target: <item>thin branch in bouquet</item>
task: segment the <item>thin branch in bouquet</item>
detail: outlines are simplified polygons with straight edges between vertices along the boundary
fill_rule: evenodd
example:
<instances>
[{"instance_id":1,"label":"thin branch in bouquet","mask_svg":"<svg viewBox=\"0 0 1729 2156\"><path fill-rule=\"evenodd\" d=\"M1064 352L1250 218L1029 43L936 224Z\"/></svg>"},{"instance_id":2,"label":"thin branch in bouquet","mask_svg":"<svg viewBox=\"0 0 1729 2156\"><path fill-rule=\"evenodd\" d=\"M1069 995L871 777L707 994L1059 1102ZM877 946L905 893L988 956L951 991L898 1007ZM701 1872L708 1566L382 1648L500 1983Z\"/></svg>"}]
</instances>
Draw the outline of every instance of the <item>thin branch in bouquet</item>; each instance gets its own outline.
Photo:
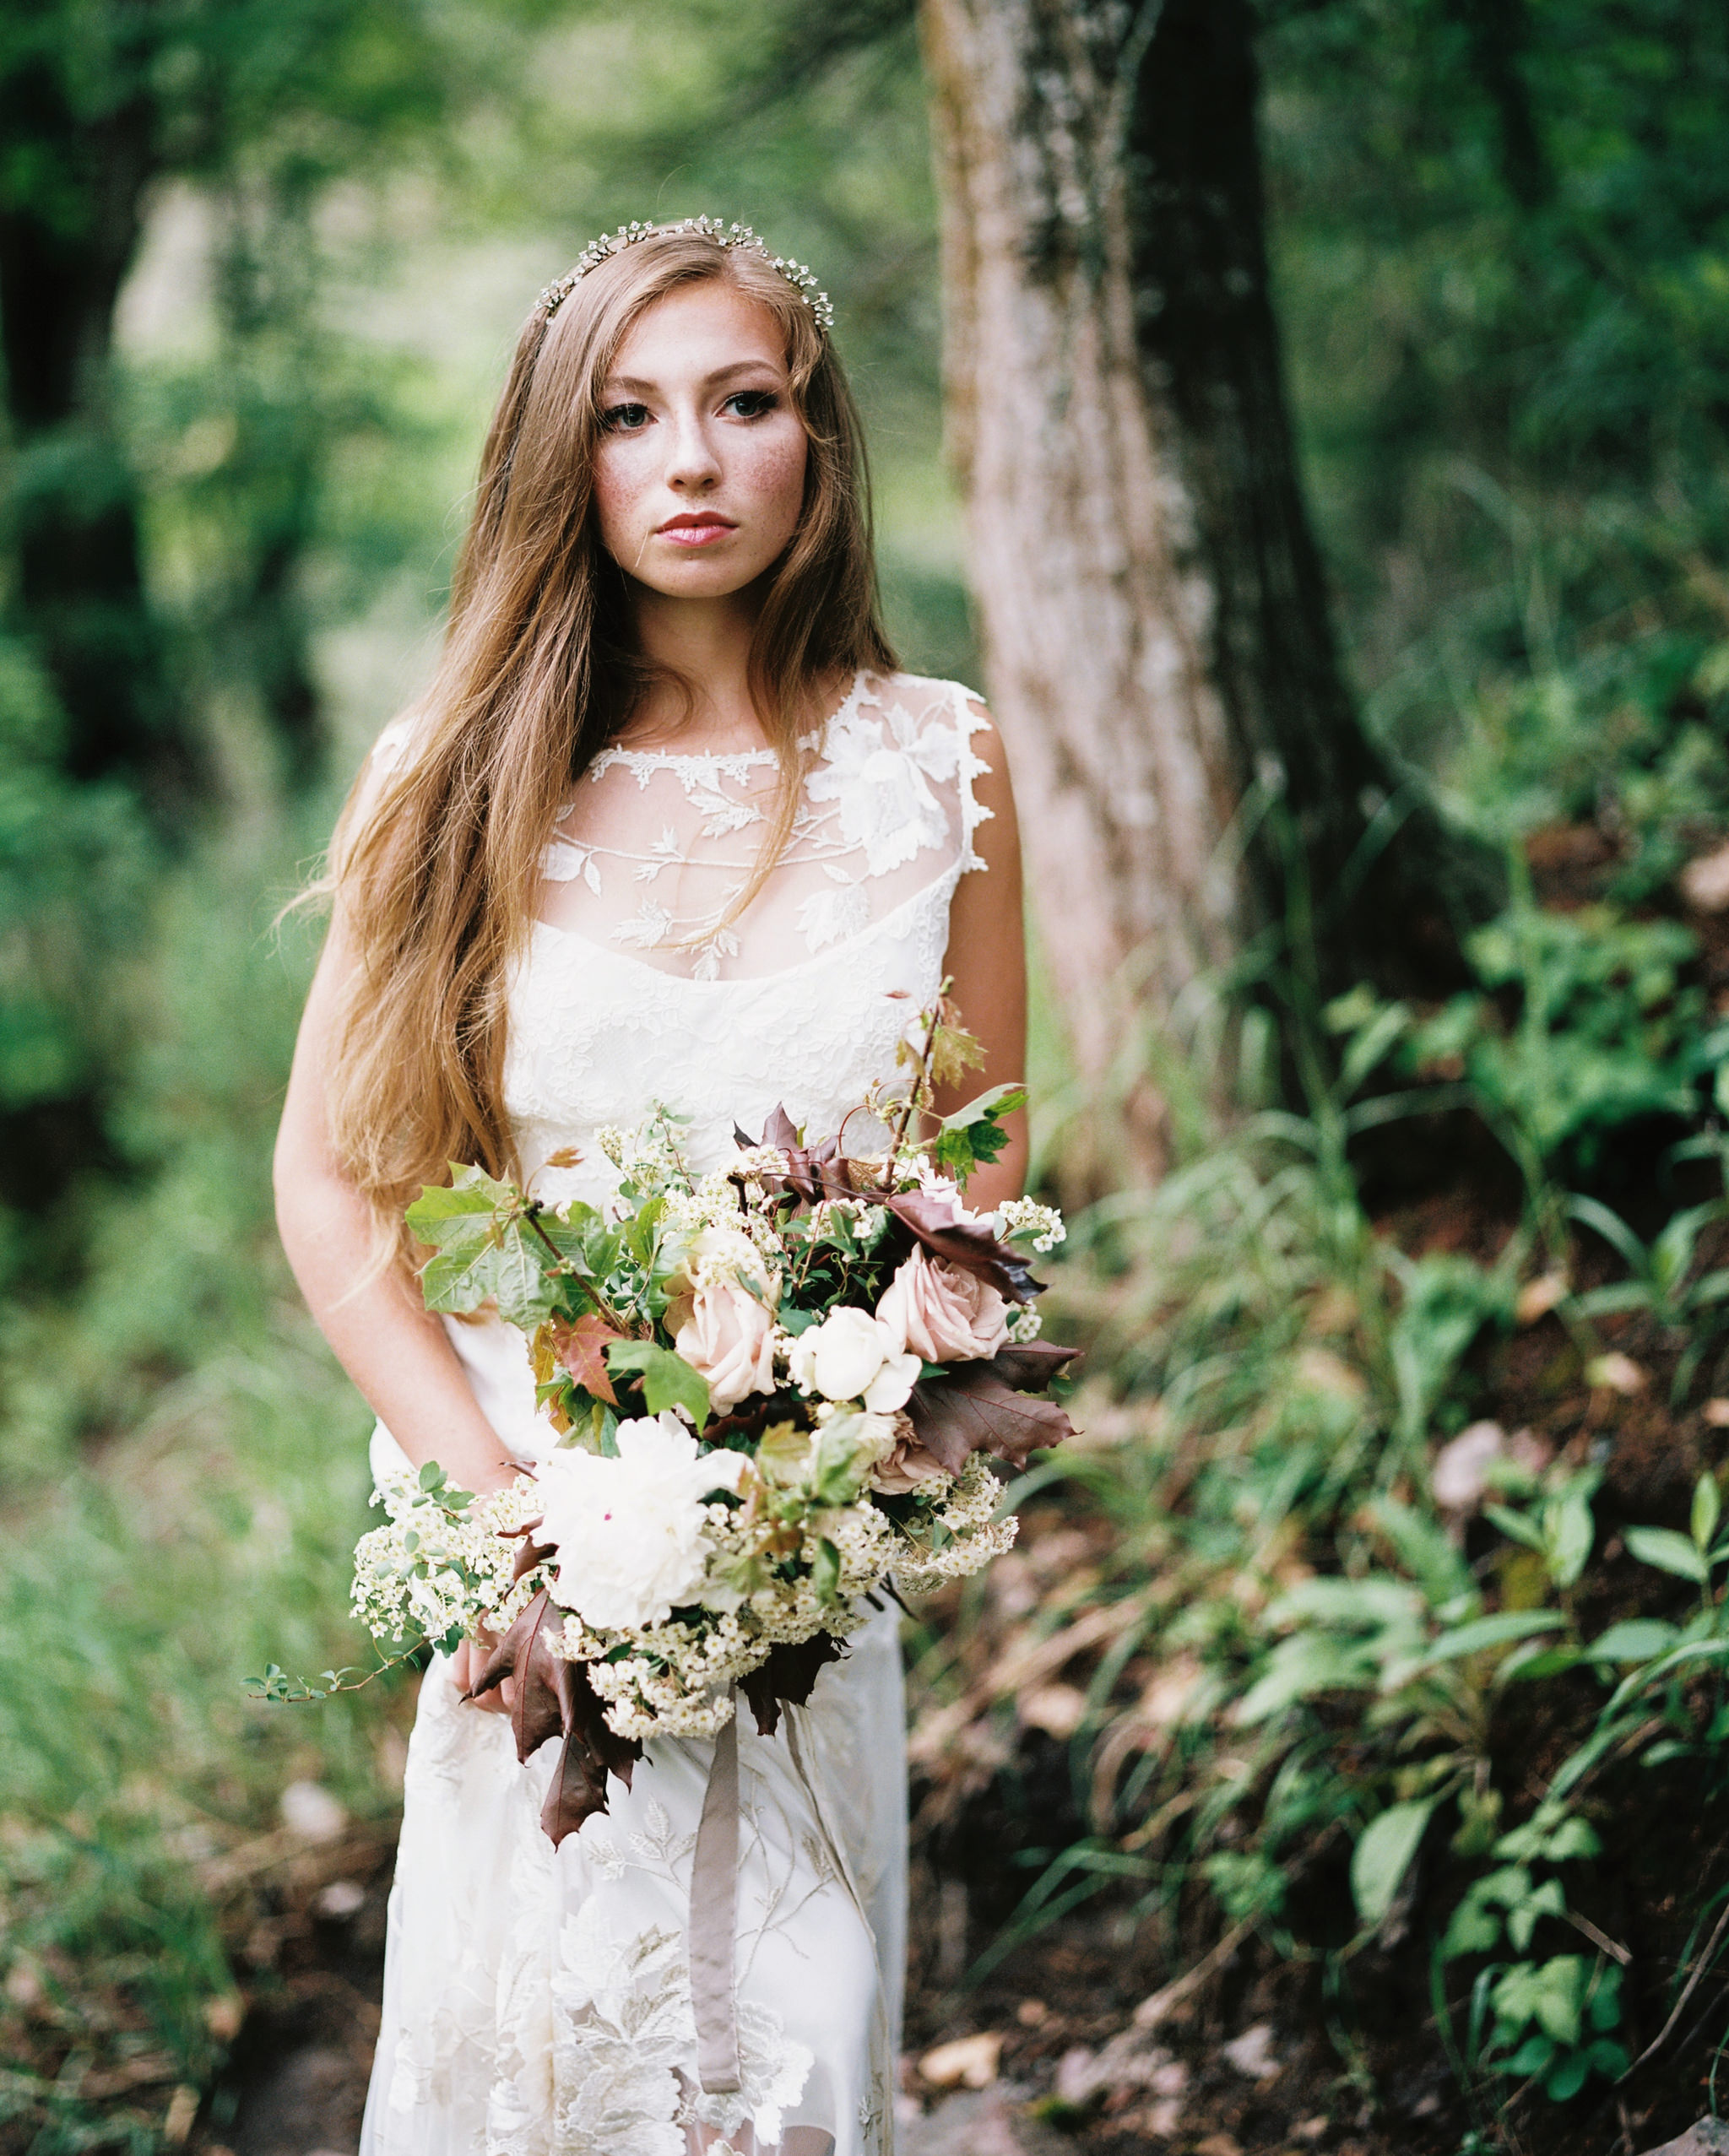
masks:
<instances>
[{"instance_id":1,"label":"thin branch in bouquet","mask_svg":"<svg viewBox=\"0 0 1729 2156\"><path fill-rule=\"evenodd\" d=\"M983 1066L984 1055L975 1037L959 1023L960 1013L948 999L953 977L946 975L940 983L935 1004L919 1016L925 1029L923 1044L918 1047L904 1036L897 1054L897 1063L911 1068L913 1075L894 1134L890 1169L902 1153L915 1113L933 1110L938 1084L957 1082L966 1069Z\"/></svg>"},{"instance_id":2,"label":"thin branch in bouquet","mask_svg":"<svg viewBox=\"0 0 1729 2156\"><path fill-rule=\"evenodd\" d=\"M919 1014L926 1022L923 1046L914 1050L904 1037L897 1053L897 1063L910 1063L913 1074L902 1113L892 1135L890 1171L903 1149L913 1116L930 1105L935 1097L929 1074L938 1030L943 1020L948 991L952 984L952 976L945 976L939 985L936 999L928 1012Z\"/></svg>"},{"instance_id":3,"label":"thin branch in bouquet","mask_svg":"<svg viewBox=\"0 0 1729 2156\"><path fill-rule=\"evenodd\" d=\"M529 1199L521 1201L519 1212L550 1254L554 1262L549 1270L554 1276L575 1281L600 1317L624 1336L630 1336L631 1329L626 1318L602 1295L592 1280L578 1273L543 1226L540 1216L545 1208L540 1200Z\"/></svg>"},{"instance_id":4,"label":"thin branch in bouquet","mask_svg":"<svg viewBox=\"0 0 1729 2156\"><path fill-rule=\"evenodd\" d=\"M343 1693L356 1693L393 1669L410 1664L428 1643L418 1639L392 1655L381 1658L375 1667L361 1674L357 1665L323 1671L316 1682L291 1677L272 1662L262 1676L249 1676L241 1681L248 1697L272 1704L299 1704L321 1701Z\"/></svg>"}]
</instances>

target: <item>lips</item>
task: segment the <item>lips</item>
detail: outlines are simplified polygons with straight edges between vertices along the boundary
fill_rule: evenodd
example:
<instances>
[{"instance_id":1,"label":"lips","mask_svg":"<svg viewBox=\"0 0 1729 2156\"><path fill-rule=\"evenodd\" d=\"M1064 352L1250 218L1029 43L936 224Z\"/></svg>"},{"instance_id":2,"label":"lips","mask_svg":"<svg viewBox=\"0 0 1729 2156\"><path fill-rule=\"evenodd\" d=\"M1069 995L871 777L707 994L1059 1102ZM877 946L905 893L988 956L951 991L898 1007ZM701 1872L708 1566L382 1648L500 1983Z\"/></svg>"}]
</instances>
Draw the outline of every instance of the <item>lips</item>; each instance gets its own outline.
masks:
<instances>
[{"instance_id":1,"label":"lips","mask_svg":"<svg viewBox=\"0 0 1729 2156\"><path fill-rule=\"evenodd\" d=\"M669 519L657 529L657 535L676 545L688 548L699 547L717 542L737 528L733 523L713 512L686 513Z\"/></svg>"}]
</instances>

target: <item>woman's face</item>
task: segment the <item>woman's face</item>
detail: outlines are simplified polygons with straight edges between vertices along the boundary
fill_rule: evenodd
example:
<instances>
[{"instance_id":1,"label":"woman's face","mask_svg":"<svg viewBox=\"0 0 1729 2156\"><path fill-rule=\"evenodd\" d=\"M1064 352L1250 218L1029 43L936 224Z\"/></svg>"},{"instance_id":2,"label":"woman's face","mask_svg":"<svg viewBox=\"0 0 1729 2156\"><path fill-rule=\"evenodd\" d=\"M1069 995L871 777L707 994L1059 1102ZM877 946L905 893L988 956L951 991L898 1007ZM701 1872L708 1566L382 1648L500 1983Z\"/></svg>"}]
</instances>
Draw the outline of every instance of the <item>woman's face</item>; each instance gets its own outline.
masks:
<instances>
[{"instance_id":1,"label":"woman's face","mask_svg":"<svg viewBox=\"0 0 1729 2156\"><path fill-rule=\"evenodd\" d=\"M602 387L603 430L597 452L596 501L600 535L608 552L638 582L666 597L713 599L740 592L773 565L794 536L801 512L807 451L805 431L792 404L780 328L771 311L723 277L677 288L642 311L627 334Z\"/></svg>"}]
</instances>

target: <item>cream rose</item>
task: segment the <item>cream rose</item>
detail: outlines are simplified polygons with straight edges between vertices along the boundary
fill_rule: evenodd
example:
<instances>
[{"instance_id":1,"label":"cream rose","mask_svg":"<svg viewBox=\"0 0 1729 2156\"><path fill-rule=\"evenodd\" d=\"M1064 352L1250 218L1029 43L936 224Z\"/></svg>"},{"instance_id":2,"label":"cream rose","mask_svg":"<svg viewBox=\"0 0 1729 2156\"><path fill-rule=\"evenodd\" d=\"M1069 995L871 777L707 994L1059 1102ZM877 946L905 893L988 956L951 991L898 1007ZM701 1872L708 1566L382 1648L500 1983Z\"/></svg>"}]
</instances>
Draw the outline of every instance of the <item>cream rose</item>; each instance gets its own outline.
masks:
<instances>
[{"instance_id":1,"label":"cream rose","mask_svg":"<svg viewBox=\"0 0 1729 2156\"><path fill-rule=\"evenodd\" d=\"M745 1288L732 1281L697 1287L693 1295L679 1300L668 1312L669 1322L675 1319L675 1345L677 1353L707 1381L712 1405L718 1412L729 1410L752 1392L771 1393L774 1389L774 1321L771 1312Z\"/></svg>"},{"instance_id":2,"label":"cream rose","mask_svg":"<svg viewBox=\"0 0 1729 2156\"><path fill-rule=\"evenodd\" d=\"M919 1357L906 1352L892 1330L867 1311L845 1305L831 1312L819 1324L809 1328L794 1341L789 1358L792 1378L800 1389L833 1400L859 1400L870 1412L888 1413L903 1406L919 1373Z\"/></svg>"},{"instance_id":3,"label":"cream rose","mask_svg":"<svg viewBox=\"0 0 1729 2156\"><path fill-rule=\"evenodd\" d=\"M1003 1346L1008 1333L1009 1304L999 1291L977 1275L947 1260L934 1259L920 1246L902 1264L878 1303L877 1317L902 1346L930 1362L941 1363L992 1357Z\"/></svg>"}]
</instances>

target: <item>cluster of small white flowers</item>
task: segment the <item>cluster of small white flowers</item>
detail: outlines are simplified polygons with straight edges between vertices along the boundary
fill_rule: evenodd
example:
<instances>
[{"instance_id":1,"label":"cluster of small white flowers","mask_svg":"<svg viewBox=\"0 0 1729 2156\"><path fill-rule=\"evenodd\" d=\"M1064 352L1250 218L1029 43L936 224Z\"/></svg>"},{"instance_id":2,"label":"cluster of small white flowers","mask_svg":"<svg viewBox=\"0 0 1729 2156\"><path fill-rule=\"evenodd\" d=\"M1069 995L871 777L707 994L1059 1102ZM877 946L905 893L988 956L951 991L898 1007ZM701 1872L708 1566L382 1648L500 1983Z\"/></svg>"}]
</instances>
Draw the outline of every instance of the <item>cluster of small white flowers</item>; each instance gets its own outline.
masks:
<instances>
[{"instance_id":1,"label":"cluster of small white flowers","mask_svg":"<svg viewBox=\"0 0 1729 2156\"><path fill-rule=\"evenodd\" d=\"M607 1159L620 1171L621 1180L646 1192L655 1192L683 1182L685 1172L675 1132L667 1115L657 1114L644 1124L626 1129L607 1125L596 1133L596 1143Z\"/></svg>"},{"instance_id":2,"label":"cluster of small white flowers","mask_svg":"<svg viewBox=\"0 0 1729 2156\"><path fill-rule=\"evenodd\" d=\"M765 1195L759 1182L745 1185L745 1206L740 1206L740 1187L732 1172L716 1171L702 1178L692 1189L672 1189L668 1192L662 1221L670 1237L691 1242L710 1227L745 1234L762 1254L777 1266L784 1255L783 1244L772 1221L760 1210ZM732 1277L734 1268L702 1258L686 1266L694 1286L702 1287L718 1278Z\"/></svg>"},{"instance_id":3,"label":"cluster of small white flowers","mask_svg":"<svg viewBox=\"0 0 1729 2156\"><path fill-rule=\"evenodd\" d=\"M706 1607L691 1621L676 1620L626 1633L588 1626L576 1614L567 1615L554 1650L566 1659L584 1662L610 1726L624 1737L712 1736L730 1715L729 1696L735 1682L766 1662L776 1644L799 1644L823 1631L843 1637L864 1622L868 1612L861 1599L885 1579L898 1537L886 1517L867 1502L812 1514L804 1527L795 1579L770 1579L731 1608ZM761 1526L719 1505L708 1508L717 1562L752 1553ZM840 1557L839 1574L832 1599L819 1592L810 1574L825 1538ZM609 1660L625 1644L633 1651Z\"/></svg>"},{"instance_id":4,"label":"cluster of small white flowers","mask_svg":"<svg viewBox=\"0 0 1729 2156\"><path fill-rule=\"evenodd\" d=\"M892 1522L875 1505L866 1503L842 1508L824 1516L825 1536L839 1555L841 1564L841 1591L843 1595L862 1595L875 1586L884 1576L892 1557L895 1536Z\"/></svg>"},{"instance_id":5,"label":"cluster of small white flowers","mask_svg":"<svg viewBox=\"0 0 1729 2156\"><path fill-rule=\"evenodd\" d=\"M886 1229L892 1216L886 1206L861 1203L857 1208L854 1225L854 1234L860 1246L865 1249L872 1248Z\"/></svg>"},{"instance_id":6,"label":"cluster of small white flowers","mask_svg":"<svg viewBox=\"0 0 1729 2156\"><path fill-rule=\"evenodd\" d=\"M729 1165L729 1174L740 1176L760 1188L762 1178L783 1175L787 1168L787 1157L782 1150L771 1145L741 1147Z\"/></svg>"},{"instance_id":7,"label":"cluster of small white flowers","mask_svg":"<svg viewBox=\"0 0 1729 2156\"><path fill-rule=\"evenodd\" d=\"M1006 1335L1009 1341L1015 1345L1023 1345L1038 1339L1043 1329L1043 1315L1033 1305L1023 1305L1016 1307L1006 1320Z\"/></svg>"},{"instance_id":8,"label":"cluster of small white flowers","mask_svg":"<svg viewBox=\"0 0 1729 2156\"><path fill-rule=\"evenodd\" d=\"M568 1616L554 1650L566 1659L585 1662L590 1683L606 1704L605 1719L616 1733L629 1739L661 1736L711 1736L730 1718L732 1686L767 1659L765 1650L734 1613L723 1613L700 1627L674 1622L648 1628L631 1639L637 1652L611 1661L604 1659L621 1644L617 1637L590 1629L575 1615Z\"/></svg>"},{"instance_id":9,"label":"cluster of small white flowers","mask_svg":"<svg viewBox=\"0 0 1729 2156\"><path fill-rule=\"evenodd\" d=\"M1008 1199L996 1209L995 1216L995 1232L1000 1239L1030 1238L1034 1250L1043 1254L1066 1239L1067 1227L1059 1211L1027 1197Z\"/></svg>"},{"instance_id":10,"label":"cluster of small white flowers","mask_svg":"<svg viewBox=\"0 0 1729 2156\"><path fill-rule=\"evenodd\" d=\"M419 1631L433 1642L469 1633L483 1616L500 1629L507 1627L545 1583L544 1567L512 1580L520 1541L507 1531L537 1515L541 1507L535 1483L525 1476L453 1514L427 1498L414 1476L388 1477L371 1500L385 1508L388 1523L363 1536L356 1547L351 1602L355 1615L377 1638L394 1640Z\"/></svg>"},{"instance_id":11,"label":"cluster of small white flowers","mask_svg":"<svg viewBox=\"0 0 1729 2156\"><path fill-rule=\"evenodd\" d=\"M847 1612L823 1597L807 1574L792 1582L776 1581L753 1592L746 1606L751 1622L766 1645L802 1644L823 1629L841 1632L849 1628Z\"/></svg>"},{"instance_id":12,"label":"cluster of small white flowers","mask_svg":"<svg viewBox=\"0 0 1729 2156\"><path fill-rule=\"evenodd\" d=\"M1014 1544L1018 1523L1012 1515L999 1522L993 1518L1000 1494L1000 1487L982 1454L973 1454L945 1502L936 1509L935 1521L951 1538L941 1546L897 1561L893 1568L894 1581L902 1592L915 1595L930 1593L948 1580L975 1574Z\"/></svg>"},{"instance_id":13,"label":"cluster of small white flowers","mask_svg":"<svg viewBox=\"0 0 1729 2156\"><path fill-rule=\"evenodd\" d=\"M734 1715L731 1687L691 1694L686 1691L681 1676L640 1655L615 1662L598 1661L588 1664L589 1682L605 1704L604 1720L620 1737L641 1741L663 1736L713 1737Z\"/></svg>"}]
</instances>

